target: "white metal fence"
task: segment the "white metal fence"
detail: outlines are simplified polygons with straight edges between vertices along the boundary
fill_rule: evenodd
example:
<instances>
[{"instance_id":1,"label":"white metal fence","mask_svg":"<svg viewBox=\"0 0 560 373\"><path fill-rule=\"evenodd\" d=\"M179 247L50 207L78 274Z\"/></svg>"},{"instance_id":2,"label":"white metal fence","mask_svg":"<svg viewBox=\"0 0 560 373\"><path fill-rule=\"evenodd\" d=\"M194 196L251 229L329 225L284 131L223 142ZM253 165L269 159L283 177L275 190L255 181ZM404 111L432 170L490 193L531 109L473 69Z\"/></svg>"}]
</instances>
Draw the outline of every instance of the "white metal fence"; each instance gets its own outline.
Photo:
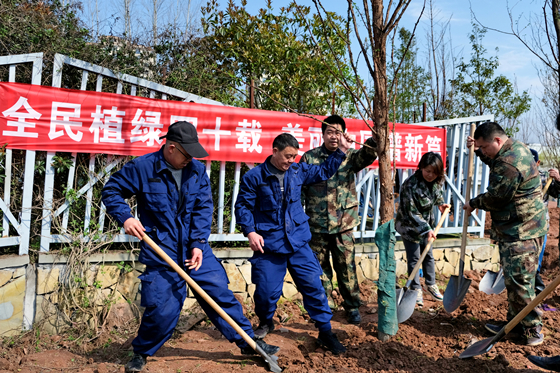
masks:
<instances>
[{"instance_id":1,"label":"white metal fence","mask_svg":"<svg viewBox=\"0 0 560 373\"><path fill-rule=\"evenodd\" d=\"M54 193L60 186L55 184L57 177L53 162L56 155L53 151L46 154L44 180L34 180L36 151L26 151L22 201L18 207L11 203L12 166L12 151L8 149L5 155L4 167L0 171L4 178L3 189L0 193L0 211L2 219L2 233L0 239L0 247L19 245L19 255L28 255L29 246L34 185L44 185L40 222L33 222L40 225L40 251L48 253L51 244L67 242L71 239L68 233L69 208L80 199L85 199L85 209L82 240L89 240L93 204L93 189L96 184L106 182L110 172L121 164L124 157L116 157L109 155L89 154L88 179L79 183L76 179L76 161L79 155L73 152L66 185L76 190L71 198L66 198L62 201L53 201ZM116 82L116 93L123 94L124 86L131 95L136 95L141 90L154 97L217 105L221 103L126 74L117 74L106 68L58 54L54 58L52 86L61 87L65 68L81 69L81 90L88 89L89 74L95 74L95 91L102 91L106 80ZM467 154L465 140L470 124L494 119L492 115L424 123L423 125L447 128L448 168L445 187L445 200L454 206L452 211L453 221L447 218L440 233L462 233L462 193L466 171ZM233 181L226 191L226 161L221 161L217 174L212 172L211 162L206 163L207 174L218 183L218 198L215 202L216 218L215 227L209 241L236 241L247 240L235 229L234 206L242 173L242 163L234 163ZM357 191L360 201L361 225L355 229L355 238L373 238L378 224L380 200L378 170L364 170L357 177ZM0 56L0 66L9 65L9 81L16 82L16 67L21 64L33 63L32 84L41 84L43 57L42 53L15 56ZM488 180L488 168L477 159L475 166L475 176L472 192L473 196L485 191ZM469 232L482 236L484 232L484 211L470 219ZM104 208L101 204L96 223L101 235L106 224ZM122 232L113 238L113 242L132 242L138 240ZM400 184L415 170L398 170L398 180ZM55 229L52 222L56 218L60 219L62 225ZM230 199L230 206L225 206L227 195ZM247 164L247 168L252 168L254 164ZM18 234L10 235L14 230Z\"/></svg>"}]
</instances>

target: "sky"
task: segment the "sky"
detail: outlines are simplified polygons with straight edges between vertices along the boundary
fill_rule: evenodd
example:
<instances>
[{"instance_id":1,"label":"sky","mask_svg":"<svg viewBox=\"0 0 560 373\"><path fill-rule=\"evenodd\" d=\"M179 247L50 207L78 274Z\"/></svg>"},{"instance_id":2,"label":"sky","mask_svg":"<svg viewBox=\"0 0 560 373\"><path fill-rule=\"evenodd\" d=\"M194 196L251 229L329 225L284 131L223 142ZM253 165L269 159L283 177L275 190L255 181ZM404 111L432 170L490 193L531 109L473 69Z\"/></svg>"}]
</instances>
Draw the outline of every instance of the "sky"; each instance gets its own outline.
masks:
<instances>
[{"instance_id":1,"label":"sky","mask_svg":"<svg viewBox=\"0 0 560 373\"><path fill-rule=\"evenodd\" d=\"M508 6L512 11L514 21L519 20L520 25L527 25L531 15L542 13L542 0L469 0L431 0L438 13L436 18L442 21L449 21L449 33L455 55L469 60L470 48L468 34L472 31L473 13L482 25L509 32L511 31L511 21L508 12ZM489 30L482 43L487 50L487 56L498 56L500 65L496 73L505 75L511 81L516 83L519 93L527 89L532 99L532 107L539 99L542 89L537 70L543 64L532 54L513 36ZM150 28L153 0L82 0L84 7L83 21L91 25L96 3L99 10L99 18L103 24L101 32L106 33L110 30L117 33L123 29L122 14L124 1L131 1L136 19L132 22L136 31ZM154 0L159 2L158 23L177 22L185 27L193 27L199 24L201 6L206 5L206 0ZM420 65L426 61L426 33L429 28L429 21L426 10L417 28L419 54L418 58ZM423 1L413 0L398 26L411 30L421 13ZM321 0L326 9L341 14L346 12L347 2L339 0ZM265 6L265 0L247 0L247 8L250 13L256 14L260 8ZM273 9L278 9L289 4L292 0L272 0ZM298 0L299 4L314 7L312 0ZM219 0L220 6L225 9L227 0ZM367 70L363 66L361 75L367 76ZM530 36L530 28L525 30L526 36ZM235 0L234 3L241 4L241 0ZM538 141L533 135L532 142Z\"/></svg>"}]
</instances>

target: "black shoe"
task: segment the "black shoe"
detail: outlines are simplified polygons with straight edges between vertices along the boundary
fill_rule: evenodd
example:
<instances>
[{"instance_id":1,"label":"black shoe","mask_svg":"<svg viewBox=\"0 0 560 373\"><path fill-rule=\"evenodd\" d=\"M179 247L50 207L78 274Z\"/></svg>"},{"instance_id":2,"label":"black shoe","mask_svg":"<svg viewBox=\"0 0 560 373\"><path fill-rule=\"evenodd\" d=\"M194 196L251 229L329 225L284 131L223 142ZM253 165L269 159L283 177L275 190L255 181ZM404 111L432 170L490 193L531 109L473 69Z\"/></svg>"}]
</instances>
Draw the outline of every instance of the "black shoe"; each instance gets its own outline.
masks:
<instances>
[{"instance_id":1,"label":"black shoe","mask_svg":"<svg viewBox=\"0 0 560 373\"><path fill-rule=\"evenodd\" d=\"M262 340L254 338L255 341L258 346L268 355L273 355L277 353L280 349L278 346L270 345L266 343ZM241 348L241 353L244 355L254 355L259 354L259 353L249 346L248 346Z\"/></svg>"},{"instance_id":2,"label":"black shoe","mask_svg":"<svg viewBox=\"0 0 560 373\"><path fill-rule=\"evenodd\" d=\"M504 322L500 322L495 324L491 324L489 323L485 324L485 329L487 330L491 333L495 335L496 335L508 324ZM509 334L519 334L519 335L523 334L523 330L521 325L519 324L518 324L511 330Z\"/></svg>"},{"instance_id":3,"label":"black shoe","mask_svg":"<svg viewBox=\"0 0 560 373\"><path fill-rule=\"evenodd\" d=\"M349 324L360 324L362 320L358 309L354 309L349 311L348 312L347 319Z\"/></svg>"},{"instance_id":4,"label":"black shoe","mask_svg":"<svg viewBox=\"0 0 560 373\"><path fill-rule=\"evenodd\" d=\"M553 371L560 372L560 355L551 357L542 357L530 355L526 357L534 364L541 368Z\"/></svg>"},{"instance_id":5,"label":"black shoe","mask_svg":"<svg viewBox=\"0 0 560 373\"><path fill-rule=\"evenodd\" d=\"M256 330L254 332L255 338L258 339L262 339L270 332L274 330L274 324L272 323L260 323Z\"/></svg>"},{"instance_id":6,"label":"black shoe","mask_svg":"<svg viewBox=\"0 0 560 373\"><path fill-rule=\"evenodd\" d=\"M542 344L544 340L544 336L542 332L541 334L542 329L542 325L537 325L537 326L529 328L526 329L524 334L523 335L524 339L524 343L529 346L536 346Z\"/></svg>"},{"instance_id":7,"label":"black shoe","mask_svg":"<svg viewBox=\"0 0 560 373\"><path fill-rule=\"evenodd\" d=\"M125 371L128 372L141 372L144 368L147 362L147 355L139 354L135 353L133 357L127 364L125 367Z\"/></svg>"},{"instance_id":8,"label":"black shoe","mask_svg":"<svg viewBox=\"0 0 560 373\"><path fill-rule=\"evenodd\" d=\"M335 355L337 355L346 352L346 348L340 343L336 335L330 330L328 331L319 333L318 340L319 345L331 351Z\"/></svg>"}]
</instances>

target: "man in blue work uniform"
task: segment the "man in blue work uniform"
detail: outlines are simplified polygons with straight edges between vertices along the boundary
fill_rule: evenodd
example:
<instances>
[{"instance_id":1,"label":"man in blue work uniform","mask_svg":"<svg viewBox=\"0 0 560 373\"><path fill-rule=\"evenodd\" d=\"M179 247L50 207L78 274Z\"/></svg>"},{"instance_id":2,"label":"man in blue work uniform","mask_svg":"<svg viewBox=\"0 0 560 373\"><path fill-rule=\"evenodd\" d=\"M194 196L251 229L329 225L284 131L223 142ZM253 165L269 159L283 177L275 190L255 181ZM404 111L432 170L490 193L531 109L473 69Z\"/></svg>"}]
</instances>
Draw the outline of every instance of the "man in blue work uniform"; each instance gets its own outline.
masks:
<instances>
[{"instance_id":1,"label":"man in blue work uniform","mask_svg":"<svg viewBox=\"0 0 560 373\"><path fill-rule=\"evenodd\" d=\"M228 288L228 279L224 269L215 257L208 243L212 221L213 205L210 181L203 164L194 159L209 156L199 143L195 127L189 122L177 122L169 127L165 144L159 151L134 159L112 176L103 189L102 200L108 211L124 228L126 233L141 238L147 233L179 266L183 263L190 275L251 338L255 337L250 323L243 314L243 308ZM186 295L186 282L145 243L141 242L139 261L147 266L144 273L139 276L142 285L141 294L141 304L145 309L137 336L133 342L134 356L125 368L129 372L139 372L145 367L147 356L152 356L172 335L179 318ZM244 355L256 353L229 324L224 320L195 292L196 298L212 322L229 341L237 344ZM130 206L124 201L135 195L137 199L139 220L132 216ZM268 345L259 339L258 344L268 354L278 353L279 347Z\"/></svg>"},{"instance_id":2,"label":"man in blue work uniform","mask_svg":"<svg viewBox=\"0 0 560 373\"><path fill-rule=\"evenodd\" d=\"M337 354L347 351L332 331L330 322L332 315L320 278L322 270L317 258L308 245L311 235L307 216L302 208L301 195L302 186L315 183L329 179L338 169L348 149L349 138L339 133L341 139L339 149L333 152L321 166L294 163L299 147L298 141L292 135L284 133L276 137L273 143L273 154L267 158L265 162L246 173L242 179L235 207L236 221L241 226L243 234L247 236L254 254L250 261L252 265L252 280L256 285L254 297L256 314L261 321L255 332L256 338L264 338L268 332L274 329L273 318L278 301L282 293L283 281L287 268L303 297L304 306L319 331L319 344Z\"/></svg>"}]
</instances>

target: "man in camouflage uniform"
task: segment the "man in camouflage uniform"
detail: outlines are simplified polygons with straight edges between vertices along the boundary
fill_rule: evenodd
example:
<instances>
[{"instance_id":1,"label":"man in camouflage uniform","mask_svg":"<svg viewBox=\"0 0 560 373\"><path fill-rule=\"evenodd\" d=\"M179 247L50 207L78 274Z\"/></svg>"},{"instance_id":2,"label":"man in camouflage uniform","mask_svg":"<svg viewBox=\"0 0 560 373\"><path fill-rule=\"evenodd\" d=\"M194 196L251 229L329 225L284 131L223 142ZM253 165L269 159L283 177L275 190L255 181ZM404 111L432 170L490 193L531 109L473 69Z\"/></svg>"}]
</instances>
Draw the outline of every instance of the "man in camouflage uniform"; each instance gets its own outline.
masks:
<instances>
[{"instance_id":1,"label":"man in camouflage uniform","mask_svg":"<svg viewBox=\"0 0 560 373\"><path fill-rule=\"evenodd\" d=\"M560 179L557 169L550 169L548 172L539 170L539 174L541 179L541 184L543 191L549 177L554 178L545 194L543 196L543 202L545 207L547 224L548 228L550 227L550 222L548 210L548 204L550 196L558 199L560 192L560 185L558 182ZM547 237L545 234L538 260L538 266L535 281L535 292L537 296L545 287L545 285L540 274L542 269L542 259L543 259L547 241ZM538 168L540 166L540 162L538 152L534 149L530 149Z\"/></svg>"},{"instance_id":2,"label":"man in camouflage uniform","mask_svg":"<svg viewBox=\"0 0 560 373\"><path fill-rule=\"evenodd\" d=\"M538 256L547 227L545 211L542 198L541 182L537 166L530 151L524 144L508 137L500 126L494 122L487 122L477 127L473 139L469 136L466 141L468 146L474 144L477 156L485 163L489 165L491 170L487 192L479 195L465 204L464 208L469 215L475 209L482 209L491 212L492 224L491 238L498 242L501 261L509 303L507 317L509 321L535 298L534 282L537 269ZM542 344L544 338L541 332L542 322L540 315L534 309L520 323L523 330L524 343L531 346ZM496 334L501 330L503 325L486 324L486 328L491 332Z\"/></svg>"},{"instance_id":3,"label":"man in camouflage uniform","mask_svg":"<svg viewBox=\"0 0 560 373\"><path fill-rule=\"evenodd\" d=\"M337 276L339 291L344 300L343 304L348 314L348 322L358 325L361 321L359 310L361 303L359 287L356 274L353 228L359 224L358 203L356 196L355 174L364 168L372 164L376 158L376 144L371 137L365 142L370 147L363 147L359 150L348 149L347 157L342 163L336 174L328 180L307 186L302 189L302 195L306 208L306 213L310 218L309 223L312 235L310 243L311 249L316 253L323 270L321 279L331 307L335 307L332 297L333 287L332 283L333 273L330 262L330 257L332 253L333 266ZM346 126L344 121L339 115L332 115L324 120L332 126L322 123L322 129L324 144L305 153L299 161L310 164L319 165L325 161L330 154L338 149L338 140L337 131L345 132Z\"/></svg>"}]
</instances>

